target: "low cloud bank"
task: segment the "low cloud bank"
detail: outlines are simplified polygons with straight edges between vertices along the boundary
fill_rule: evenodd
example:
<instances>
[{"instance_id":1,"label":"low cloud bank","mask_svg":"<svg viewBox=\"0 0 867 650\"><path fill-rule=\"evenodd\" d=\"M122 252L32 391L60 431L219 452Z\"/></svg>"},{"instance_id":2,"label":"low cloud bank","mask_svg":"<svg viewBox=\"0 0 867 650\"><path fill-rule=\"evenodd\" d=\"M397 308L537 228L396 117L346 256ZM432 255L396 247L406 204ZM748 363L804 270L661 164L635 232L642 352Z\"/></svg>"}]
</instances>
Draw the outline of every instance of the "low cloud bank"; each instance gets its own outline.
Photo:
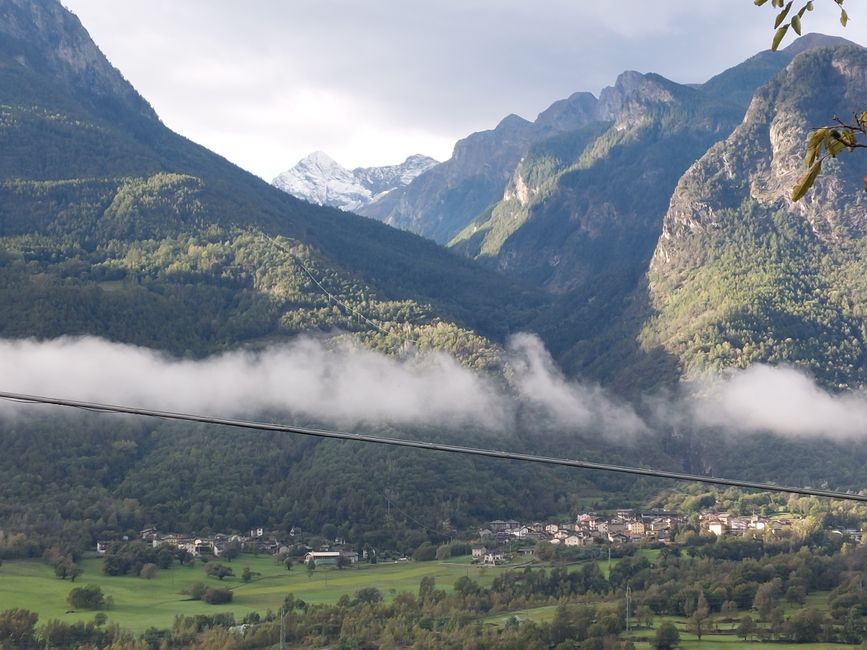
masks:
<instances>
[{"instance_id":1,"label":"low cloud bank","mask_svg":"<svg viewBox=\"0 0 867 650\"><path fill-rule=\"evenodd\" d=\"M3 371L5 390L166 410L225 415L251 414L265 410L286 412L332 425L348 426L380 422L407 424L435 421L448 425L475 424L489 428L503 426L507 405L489 379L469 372L446 354L432 354L403 362L374 352L341 346L332 348L310 338L256 352L235 351L201 360L176 360L151 350L87 337L44 341L0 341L0 367Z\"/></svg>"},{"instance_id":2,"label":"low cloud bank","mask_svg":"<svg viewBox=\"0 0 867 650\"><path fill-rule=\"evenodd\" d=\"M755 365L747 369L733 372L722 379L704 384L701 396L690 401L688 411L692 421L701 426L719 428L736 433L765 431L789 437L825 436L836 438L867 438L867 399L863 394L851 392L832 394L819 387L811 377L793 368Z\"/></svg>"},{"instance_id":3,"label":"low cloud bank","mask_svg":"<svg viewBox=\"0 0 867 650\"><path fill-rule=\"evenodd\" d=\"M833 395L817 386L809 376L793 369L759 365L694 385L683 396L654 400L647 419L600 387L566 379L539 339L530 334L512 336L505 351L505 380L472 372L444 353L426 353L402 360L355 347L305 338L259 351L234 351L201 360L178 360L151 350L89 337L56 339L50 341L0 340L0 390L166 410L229 416L253 415L259 412L281 413L342 428L374 424L479 427L493 431L508 430L523 422L545 431L586 431L620 441L658 428L688 427L740 434L764 430L786 436L867 437L867 398L855 393ZM16 406L0 402L0 412L10 413Z\"/></svg>"},{"instance_id":4,"label":"low cloud bank","mask_svg":"<svg viewBox=\"0 0 867 650\"><path fill-rule=\"evenodd\" d=\"M473 426L502 431L514 426L519 409L528 410L548 425L572 429L603 427L607 433L634 433L644 427L631 408L612 403L600 389L569 382L560 374L541 342L531 335L515 336L506 355L514 388L508 389L501 380L471 371L444 353L426 353L402 360L359 348L304 338L256 352L235 351L201 360L176 360L153 350L87 337L38 342L29 340L0 341L0 366L3 378L1 390L147 408L235 416L265 411L284 412L332 426L350 427L366 424Z\"/></svg>"},{"instance_id":5,"label":"low cloud bank","mask_svg":"<svg viewBox=\"0 0 867 650\"><path fill-rule=\"evenodd\" d=\"M569 428L592 429L614 437L629 437L648 430L647 426L629 405L618 403L600 387L567 380L556 366L541 340L536 336L528 334L517 334L510 339L507 350L510 365L514 372L513 383L517 393L525 406L547 420L549 425Z\"/></svg>"}]
</instances>

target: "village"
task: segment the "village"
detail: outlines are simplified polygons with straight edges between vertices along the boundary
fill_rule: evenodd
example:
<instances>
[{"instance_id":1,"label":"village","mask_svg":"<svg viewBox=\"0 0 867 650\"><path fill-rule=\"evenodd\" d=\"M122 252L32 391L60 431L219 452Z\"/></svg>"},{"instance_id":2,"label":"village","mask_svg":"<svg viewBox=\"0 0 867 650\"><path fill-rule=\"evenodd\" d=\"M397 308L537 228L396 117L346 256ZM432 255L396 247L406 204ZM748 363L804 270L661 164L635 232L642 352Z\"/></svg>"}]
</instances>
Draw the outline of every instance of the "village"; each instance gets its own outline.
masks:
<instances>
[{"instance_id":1,"label":"village","mask_svg":"<svg viewBox=\"0 0 867 650\"><path fill-rule=\"evenodd\" d=\"M514 520L495 520L477 531L480 538L504 542L516 539L528 541L546 541L552 544L568 546L583 546L591 544L614 544L659 542L668 543L674 530L690 523L689 518L677 512L658 510L640 511L620 508L613 516L607 517L591 513L579 514L574 521L523 524ZM698 514L699 532L717 535L745 535L752 531L762 533L767 530L782 531L790 528L802 517L795 515L782 518L773 518L757 515L746 517L713 510L705 510ZM846 530L846 535L860 537L860 531Z\"/></svg>"},{"instance_id":2,"label":"village","mask_svg":"<svg viewBox=\"0 0 867 650\"><path fill-rule=\"evenodd\" d=\"M677 512L654 509L648 510L618 509L612 515L604 516L591 512L578 514L574 520L525 523L515 520L493 520L477 530L476 542L470 546L473 562L491 565L501 564L517 556L531 558L540 542L567 548L590 546L603 547L617 547L625 545L670 544L676 531L687 526L694 528L697 522L700 533L719 536L776 535L792 529L803 519L798 515L768 517L759 515L743 516L708 509L689 517ZM288 556L295 553L305 564L312 563L316 566L351 566L362 560L372 560L377 556L374 549L366 546L359 555L343 538L318 542L314 548L306 544L299 528L293 527L287 533L269 532L260 527L249 530L249 534L221 534L205 535L164 533L152 527L140 531L139 539L157 548L166 545L185 551L193 558L208 557L216 558L229 557L240 552ZM856 529L832 530L860 544L862 532ZM113 543L125 540L98 540L96 551L103 556Z\"/></svg>"}]
</instances>

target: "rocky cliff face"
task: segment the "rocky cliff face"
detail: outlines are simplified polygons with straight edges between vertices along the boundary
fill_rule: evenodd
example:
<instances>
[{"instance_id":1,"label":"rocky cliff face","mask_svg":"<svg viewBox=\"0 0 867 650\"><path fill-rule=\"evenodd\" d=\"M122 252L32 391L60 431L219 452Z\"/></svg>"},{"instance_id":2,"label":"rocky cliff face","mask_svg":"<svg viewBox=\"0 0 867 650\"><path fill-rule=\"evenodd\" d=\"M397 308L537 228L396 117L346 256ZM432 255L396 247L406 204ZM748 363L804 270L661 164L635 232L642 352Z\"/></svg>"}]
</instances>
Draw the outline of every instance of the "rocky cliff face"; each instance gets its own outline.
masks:
<instances>
[{"instance_id":1,"label":"rocky cliff face","mask_svg":"<svg viewBox=\"0 0 867 650\"><path fill-rule=\"evenodd\" d=\"M660 76L629 71L621 73L614 85L601 91L598 102L584 96L584 129L568 130L533 143L512 174L500 201L480 215L451 242L458 251L561 294L580 289L589 281L598 282L600 273L636 279L646 271L671 194L682 173L716 142L730 134L741 119L755 90L785 67L797 53L825 45L837 45L841 39L809 34L779 53L763 52L696 87L677 84ZM555 112L556 104L542 115ZM599 121L588 124L591 117Z\"/></svg>"},{"instance_id":2,"label":"rocky cliff face","mask_svg":"<svg viewBox=\"0 0 867 650\"><path fill-rule=\"evenodd\" d=\"M0 54L18 66L52 78L55 83L63 84L78 100L108 117L116 118L123 112L157 122L157 116L149 105L105 58L76 17L55 2L38 2L34 0L5 0L0 6Z\"/></svg>"},{"instance_id":3,"label":"rocky cliff face","mask_svg":"<svg viewBox=\"0 0 867 650\"><path fill-rule=\"evenodd\" d=\"M611 88L604 89L597 104L596 116L605 120L538 143L522 159L504 193L502 201L460 234L453 243L462 252L495 265L501 270L561 294L577 290L601 273L613 273L633 282L646 269L671 192L682 172L711 145L731 132L743 114L738 107L655 75L625 72Z\"/></svg>"},{"instance_id":4,"label":"rocky cliff face","mask_svg":"<svg viewBox=\"0 0 867 650\"><path fill-rule=\"evenodd\" d=\"M844 151L838 161L829 161L815 187L800 203L791 202L791 188L804 170L803 159L808 129L867 106L867 50L855 47L807 51L794 59L781 73L757 92L742 123L726 140L713 147L684 174L673 193L649 272L652 307L658 314L644 331L646 345L661 345L678 357L687 371L766 360L803 364L828 381L849 382L854 368L857 382L863 381L865 266L861 252L867 227L867 204L863 189L863 163Z\"/></svg>"},{"instance_id":5,"label":"rocky cliff face","mask_svg":"<svg viewBox=\"0 0 867 650\"><path fill-rule=\"evenodd\" d=\"M417 178L405 188L392 193L376 203L360 209L359 213L382 221L395 227L412 231L442 243L446 242L499 195L511 172L533 138L533 124L517 116L509 115L495 129L472 134L456 144L451 159L432 168Z\"/></svg>"}]
</instances>

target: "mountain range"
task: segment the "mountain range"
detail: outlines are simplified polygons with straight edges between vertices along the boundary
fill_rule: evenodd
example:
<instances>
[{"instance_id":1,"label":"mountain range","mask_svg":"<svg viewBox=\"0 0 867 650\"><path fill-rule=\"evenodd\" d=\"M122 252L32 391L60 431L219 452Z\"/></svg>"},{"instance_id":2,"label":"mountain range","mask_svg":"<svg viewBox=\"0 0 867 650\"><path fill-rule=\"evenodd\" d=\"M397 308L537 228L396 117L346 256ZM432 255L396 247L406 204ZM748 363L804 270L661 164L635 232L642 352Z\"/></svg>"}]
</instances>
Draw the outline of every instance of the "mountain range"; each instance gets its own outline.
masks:
<instances>
[{"instance_id":1,"label":"mountain range","mask_svg":"<svg viewBox=\"0 0 867 650\"><path fill-rule=\"evenodd\" d=\"M827 388L863 387L867 304L864 261L864 198L857 164L831 163L810 198L793 205L787 196L802 163L800 149L811 126L866 105L867 55L863 49L818 36L804 37L780 54L762 53L698 86L679 84L652 73L625 72L597 98L582 91L554 104L531 122L515 115L456 144L452 159L432 166L401 187L405 168L355 170L345 175L320 154L307 161L359 190L362 216L297 199L166 128L145 99L106 60L77 19L54 0L7 0L0 4L0 337L15 340L90 335L156 350L174 360L191 360L230 350L260 350L303 334L334 340L335 331L364 347L396 356L427 350L447 351L464 366L486 371L497 386L516 382L516 366L502 360L509 334L535 331L568 377L580 375L641 404L646 390L672 389L699 374L764 361L805 367ZM191 529L336 524L345 536L374 543L399 535L420 544L418 520L443 530L488 518L557 516L570 510L579 492L603 503L621 490L644 497L659 486L615 476L573 473L367 447L353 452L348 443L233 434L201 428L72 418L59 425L50 414L0 421L0 484L0 525L31 540L14 552L38 554L45 534L81 548L101 534L122 534L146 523ZM531 418L515 430L493 435L469 426L446 430L429 423L394 434L493 444L512 449L776 480L858 485L867 449L860 443L689 435L674 426L619 445L591 431L550 432ZM414 514L397 521L386 501ZM410 160L410 175L430 160Z\"/></svg>"},{"instance_id":2,"label":"mountain range","mask_svg":"<svg viewBox=\"0 0 867 650\"><path fill-rule=\"evenodd\" d=\"M810 104L791 113L814 125L862 105L858 90L860 62L853 62L842 75L825 66L826 79L813 72L825 48L853 48L855 60L863 49L844 39L810 33L779 52L764 51L700 84L681 85L652 73L625 72L598 96L579 92L548 107L532 123L511 114L492 130L473 134L457 143L452 158L422 173L407 186L389 193L386 200L358 209L360 213L421 234L506 275L558 297L547 318L534 323L565 368L632 392L732 362L713 355L696 358L682 346L660 342L694 336L695 332L679 320L662 335L652 335L666 314L657 314L661 291L673 288L672 265L663 270L659 263L679 241L667 225L672 211L717 202L717 186L689 194L685 204L679 188L694 186L695 170L725 150L727 156L751 154L750 164L732 172L735 177L753 167L780 168L766 148L728 144L754 122L756 107L768 103L763 94L785 77L791 79L772 105ZM792 163L760 194L748 191L738 201L756 200L789 211L810 222L841 223L859 222L864 210L859 192L851 201L818 189L817 198L796 206L784 201L799 163ZM781 356L766 346L752 347L749 361L791 361L823 377L811 342ZM776 121L772 134L786 127L787 160L798 161L796 148L806 137L796 118ZM836 342L858 328L848 320L832 334ZM691 261L693 272L700 267L693 256L681 253L677 262ZM838 177L833 186L851 188L851 177ZM648 364L657 370L651 374L634 371ZM848 358L845 368L859 368L857 361ZM712 345L702 336L693 346ZM860 376L842 384L861 385Z\"/></svg>"},{"instance_id":3,"label":"mountain range","mask_svg":"<svg viewBox=\"0 0 867 650\"><path fill-rule=\"evenodd\" d=\"M296 197L318 205L324 205L350 211L358 212L370 204L380 201L388 194L409 184L412 180L438 163L432 158L421 155L410 156L402 164L378 167L346 169L323 152L314 152L272 180L272 185Z\"/></svg>"}]
</instances>

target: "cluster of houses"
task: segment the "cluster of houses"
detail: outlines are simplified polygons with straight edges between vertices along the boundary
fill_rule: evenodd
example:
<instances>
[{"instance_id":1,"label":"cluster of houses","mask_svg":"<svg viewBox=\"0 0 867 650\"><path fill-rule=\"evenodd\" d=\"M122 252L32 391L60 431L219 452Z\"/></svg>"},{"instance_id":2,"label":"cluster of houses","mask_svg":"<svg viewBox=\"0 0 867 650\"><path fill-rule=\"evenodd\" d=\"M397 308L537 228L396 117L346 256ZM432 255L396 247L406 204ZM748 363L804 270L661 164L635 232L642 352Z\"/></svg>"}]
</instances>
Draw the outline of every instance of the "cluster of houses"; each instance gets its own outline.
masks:
<instances>
[{"instance_id":1,"label":"cluster of houses","mask_svg":"<svg viewBox=\"0 0 867 650\"><path fill-rule=\"evenodd\" d=\"M521 541L534 543L541 540L557 545L570 546L583 546L591 544L614 544L656 542L669 543L673 528L687 523L687 517L677 512L658 510L639 511L625 509L617 510L613 516L602 517L594 513L579 514L574 521L524 524L514 520L495 520L479 530L479 536L482 540L502 544L508 542ZM767 531L779 532L791 529L801 517L795 516L771 518L755 514L747 517L707 509L699 514L700 531L720 536L729 535L746 535L754 531L760 533ZM860 544L863 533L855 528L835 531ZM480 550L477 559L492 564L496 562Z\"/></svg>"},{"instance_id":2,"label":"cluster of houses","mask_svg":"<svg viewBox=\"0 0 867 650\"><path fill-rule=\"evenodd\" d=\"M555 545L574 546L582 546L596 543L621 544L629 542L668 541L673 527L686 522L686 518L675 512L656 510L642 511L626 510L618 510L612 517L603 517L593 513L580 513L574 521L524 524L514 520L496 520L489 522L488 526L479 530L479 538L492 540L502 543L517 540L530 542L545 541Z\"/></svg>"},{"instance_id":3,"label":"cluster of houses","mask_svg":"<svg viewBox=\"0 0 867 650\"><path fill-rule=\"evenodd\" d=\"M301 533L300 529L293 527L289 533L290 541L284 541L260 528L251 529L248 535L218 533L213 535L201 536L173 533L160 533L154 528L148 528L140 531L140 539L156 548L166 545L185 550L193 557L222 557L231 546L241 551L277 555L291 553L290 544L294 545ZM305 564L312 562L316 567L326 565L347 566L356 564L360 559L358 553L347 548L344 540L338 538L333 545L323 550L315 551L306 546L308 550L303 559ZM106 553L111 544L120 540L98 540L97 545L97 552L102 555ZM364 549L364 559L368 559L368 554L375 552L371 549ZM129 541L128 537L120 541Z\"/></svg>"},{"instance_id":4,"label":"cluster of houses","mask_svg":"<svg viewBox=\"0 0 867 650\"><path fill-rule=\"evenodd\" d=\"M718 536L729 535L746 535L753 531L763 534L768 531L776 533L792 529L802 517L795 515L771 518L753 514L749 517L738 516L725 512L718 512L711 510L701 512L699 516L701 530ZM858 529L847 528L830 530L830 532L847 537L857 544L862 542L862 531Z\"/></svg>"},{"instance_id":5,"label":"cluster of houses","mask_svg":"<svg viewBox=\"0 0 867 650\"><path fill-rule=\"evenodd\" d=\"M473 561L491 565L502 564L506 556L499 546L511 542L523 543L516 552L531 556L535 542L545 541L551 544L575 547L597 544L618 545L628 543L658 542L669 543L674 527L687 523L687 518L679 513L654 509L645 511L622 509L607 517L591 513L580 513L574 521L523 524L515 520L494 520L477 532L483 543L472 547ZM302 532L294 527L289 532L289 540L282 540L261 528L250 529L249 535L221 534L202 536L172 533L161 534L154 527L140 531L140 539L156 548L166 545L185 550L192 556L222 557L231 546L241 551L276 555L291 552ZM758 515L746 517L707 509L698 515L701 531L719 536L783 531L792 528L799 518L795 516L770 518ZM327 565L348 566L368 557L368 549L364 550L361 558L357 552L347 549L343 540L337 539L334 545L317 550L308 547L303 561L318 566ZM835 531L860 544L862 536L861 530L848 529ZM103 555L116 540L99 540L96 551Z\"/></svg>"},{"instance_id":6,"label":"cluster of houses","mask_svg":"<svg viewBox=\"0 0 867 650\"><path fill-rule=\"evenodd\" d=\"M173 533L160 533L156 528L146 528L140 532L140 539L156 548L167 545L184 550L194 557L205 556L220 557L224 555L227 549L233 546L245 552L251 552L271 554L289 553L291 542L282 541L272 534L268 534L262 527L250 530L249 535L229 534L198 535ZM110 545L118 541L130 541L126 537L121 540L97 540L97 550L98 554L105 554ZM300 530L293 528L289 533L291 539L300 534Z\"/></svg>"},{"instance_id":7,"label":"cluster of houses","mask_svg":"<svg viewBox=\"0 0 867 650\"><path fill-rule=\"evenodd\" d=\"M726 512L718 512L710 510L701 512L699 516L700 526L702 530L718 536L729 535L743 535L750 531L764 532L769 529L778 531L792 527L793 520L786 518L772 520L768 518L756 515L749 517L736 516Z\"/></svg>"}]
</instances>

